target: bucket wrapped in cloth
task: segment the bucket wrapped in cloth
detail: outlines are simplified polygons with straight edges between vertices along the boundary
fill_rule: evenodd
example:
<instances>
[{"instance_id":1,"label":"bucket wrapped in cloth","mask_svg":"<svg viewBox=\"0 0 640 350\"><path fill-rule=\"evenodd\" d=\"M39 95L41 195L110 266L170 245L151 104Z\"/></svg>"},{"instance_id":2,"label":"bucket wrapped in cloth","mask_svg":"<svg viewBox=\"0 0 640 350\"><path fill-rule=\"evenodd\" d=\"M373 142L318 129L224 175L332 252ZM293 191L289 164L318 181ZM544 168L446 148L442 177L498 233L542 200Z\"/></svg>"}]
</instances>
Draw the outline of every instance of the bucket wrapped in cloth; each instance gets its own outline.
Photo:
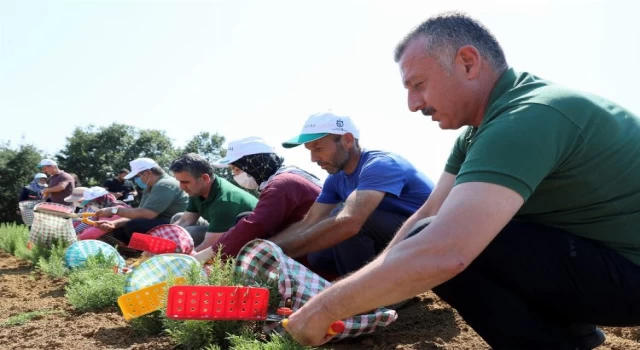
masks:
<instances>
[{"instance_id":1,"label":"bucket wrapped in cloth","mask_svg":"<svg viewBox=\"0 0 640 350\"><path fill-rule=\"evenodd\" d=\"M35 206L36 205L42 201L39 200L25 200L27 201L23 201L19 202L19 207L21 214L22 219L25 225L30 226L32 225L34 218L34 212L33 210Z\"/></svg>"},{"instance_id":2,"label":"bucket wrapped in cloth","mask_svg":"<svg viewBox=\"0 0 640 350\"><path fill-rule=\"evenodd\" d=\"M74 212L74 208L54 203L43 202L38 204L34 208L34 217L29 237L29 241L35 244L50 245L56 241L63 241L72 243L77 241L76 234L71 219L44 212L37 211L41 207L47 210L70 214Z\"/></svg>"},{"instance_id":3,"label":"bucket wrapped in cloth","mask_svg":"<svg viewBox=\"0 0 640 350\"><path fill-rule=\"evenodd\" d=\"M277 281L278 290L282 298L279 307L283 307L286 299L291 298L292 304L291 308L294 312L300 308L314 296L332 284L330 283L290 257L286 256L276 244L266 240L257 239L246 244L240 251L236 260L236 272L245 277L248 282L271 280ZM378 307L373 313L360 315L344 320L345 330L340 334L336 335L333 339L338 340L373 332L378 328L389 325L397 319L397 313L393 310ZM267 322L263 328L267 332L274 330L279 323Z\"/></svg>"}]
</instances>

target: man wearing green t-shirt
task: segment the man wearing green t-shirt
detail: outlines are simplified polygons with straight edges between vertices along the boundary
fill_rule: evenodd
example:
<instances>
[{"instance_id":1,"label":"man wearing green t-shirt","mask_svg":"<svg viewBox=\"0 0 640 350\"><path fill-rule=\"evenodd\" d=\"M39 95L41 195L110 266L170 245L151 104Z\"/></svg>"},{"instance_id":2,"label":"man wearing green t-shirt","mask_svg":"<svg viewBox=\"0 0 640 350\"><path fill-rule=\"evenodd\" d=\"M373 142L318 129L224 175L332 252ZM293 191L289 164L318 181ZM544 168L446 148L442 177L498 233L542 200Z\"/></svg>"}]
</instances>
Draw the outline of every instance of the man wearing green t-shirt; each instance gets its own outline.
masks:
<instances>
[{"instance_id":1,"label":"man wearing green t-shirt","mask_svg":"<svg viewBox=\"0 0 640 350\"><path fill-rule=\"evenodd\" d=\"M430 18L415 29L397 46L395 55L408 96L409 110L419 111L437 121L442 129L469 127L456 142L440 180L426 203L403 225L385 251L376 260L317 295L290 317L287 329L300 343L317 345L331 339L324 334L331 322L400 301L430 289L459 311L464 320L495 349L591 349L603 343L605 334L593 325L626 326L640 325L640 118L616 104L599 97L567 89L528 74L510 70L498 41L482 24L462 13L447 13Z\"/></svg>"},{"instance_id":2,"label":"man wearing green t-shirt","mask_svg":"<svg viewBox=\"0 0 640 350\"><path fill-rule=\"evenodd\" d=\"M116 215L120 217L112 221L100 221L100 228L105 231L110 232L110 236L127 245L133 233L145 233L157 226L169 223L172 216L179 212L183 211L186 206L188 199L187 195L182 191L176 179L170 176L153 160L149 158L139 158L130 162L132 171L123 178L127 180L133 178L136 184L144 190L140 204L138 208L115 207L101 209L95 213L99 217L109 217Z\"/></svg>"},{"instance_id":3,"label":"man wearing green t-shirt","mask_svg":"<svg viewBox=\"0 0 640 350\"><path fill-rule=\"evenodd\" d=\"M189 201L185 212L175 224L186 228L193 238L197 251L210 247L223 234L235 225L237 216L254 210L258 200L247 192L237 187L221 177L215 175L211 164L203 157L194 153L187 153L174 160L169 167L185 192L189 194ZM200 216L207 221L208 225L204 226L196 224Z\"/></svg>"}]
</instances>

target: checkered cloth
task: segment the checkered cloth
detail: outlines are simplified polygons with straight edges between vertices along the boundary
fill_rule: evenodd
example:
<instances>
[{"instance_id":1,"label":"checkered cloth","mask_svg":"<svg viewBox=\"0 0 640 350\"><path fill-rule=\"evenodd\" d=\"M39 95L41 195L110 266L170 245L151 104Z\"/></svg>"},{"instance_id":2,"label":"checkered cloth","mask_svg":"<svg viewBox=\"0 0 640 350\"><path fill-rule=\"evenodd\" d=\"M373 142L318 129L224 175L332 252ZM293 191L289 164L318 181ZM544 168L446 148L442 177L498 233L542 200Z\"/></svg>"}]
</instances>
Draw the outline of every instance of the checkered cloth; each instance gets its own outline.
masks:
<instances>
[{"instance_id":1,"label":"checkered cloth","mask_svg":"<svg viewBox=\"0 0 640 350\"><path fill-rule=\"evenodd\" d=\"M24 224L28 226L31 226L34 218L34 214L33 209L37 204L41 202L42 201L36 200L25 200L27 201L23 201L19 202L19 207Z\"/></svg>"},{"instance_id":2,"label":"checkered cloth","mask_svg":"<svg viewBox=\"0 0 640 350\"><path fill-rule=\"evenodd\" d=\"M65 218L42 212L38 212L38 208L42 206L48 209L55 209L60 211L69 213L73 212L73 209L69 207L53 203L48 203L45 202L37 204L34 208L34 218L29 237L29 241L36 244L48 245L52 244L55 240L64 241L71 243L77 241L76 236L71 219Z\"/></svg>"},{"instance_id":3,"label":"checkered cloth","mask_svg":"<svg viewBox=\"0 0 640 350\"><path fill-rule=\"evenodd\" d=\"M85 264L88 257L97 255L101 252L106 257L115 256L117 266L121 271L125 265L125 261L115 248L103 242L96 240L83 240L72 244L66 249L64 258L65 264L69 269L80 267Z\"/></svg>"},{"instance_id":4,"label":"checkered cloth","mask_svg":"<svg viewBox=\"0 0 640 350\"><path fill-rule=\"evenodd\" d=\"M278 281L278 289L282 297L279 307L284 306L284 301L288 298L292 299L292 310L297 310L322 290L328 287L332 284L311 271L301 264L284 254L282 250L275 244L266 240L256 239L246 244L241 250L236 259L236 272L246 276L248 283L255 281L263 281L267 279ZM379 308L370 314L358 315L348 319L344 320L345 326L344 332L335 336L335 340L353 337L372 332L379 327L387 326L397 319L397 314L394 310ZM267 332L276 328L279 324L270 322L265 324L264 328Z\"/></svg>"},{"instance_id":5,"label":"checkered cloth","mask_svg":"<svg viewBox=\"0 0 640 350\"><path fill-rule=\"evenodd\" d=\"M146 260L139 265L133 268L133 271L127 275L125 282L124 293L129 293L157 283L165 281L168 277L173 276L173 277L186 276L193 265L201 267L199 262L193 257L185 254L164 254L153 256ZM202 277L206 277L201 268Z\"/></svg>"},{"instance_id":6,"label":"checkered cloth","mask_svg":"<svg viewBox=\"0 0 640 350\"><path fill-rule=\"evenodd\" d=\"M156 227L148 231L147 234L157 237L168 239L172 241L176 242L178 251L175 252L181 253L189 255L193 255L194 251L194 242L191 236L188 231L182 227L177 225L169 224L165 224Z\"/></svg>"}]
</instances>

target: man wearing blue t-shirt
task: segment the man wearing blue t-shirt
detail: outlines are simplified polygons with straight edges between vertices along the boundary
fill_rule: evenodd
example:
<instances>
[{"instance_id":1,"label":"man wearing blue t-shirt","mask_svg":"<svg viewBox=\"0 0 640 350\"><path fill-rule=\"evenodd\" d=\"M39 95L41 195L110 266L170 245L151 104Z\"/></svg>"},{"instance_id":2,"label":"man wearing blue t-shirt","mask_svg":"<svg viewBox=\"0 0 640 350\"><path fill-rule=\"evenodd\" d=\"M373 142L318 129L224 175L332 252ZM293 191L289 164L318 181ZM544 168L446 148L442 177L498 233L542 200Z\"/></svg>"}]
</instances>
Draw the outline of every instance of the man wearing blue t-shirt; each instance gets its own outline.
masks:
<instances>
[{"instance_id":1,"label":"man wearing blue t-shirt","mask_svg":"<svg viewBox=\"0 0 640 350\"><path fill-rule=\"evenodd\" d=\"M359 269L384 249L405 220L424 204L433 189L433 183L404 158L389 152L362 149L359 145L359 132L349 117L328 112L311 115L307 120L300 135L282 144L284 148L290 148L303 144L311 153L311 159L330 174L325 182L321 193L303 220L271 238L288 256L297 257L306 255L312 268L344 275Z\"/></svg>"}]
</instances>

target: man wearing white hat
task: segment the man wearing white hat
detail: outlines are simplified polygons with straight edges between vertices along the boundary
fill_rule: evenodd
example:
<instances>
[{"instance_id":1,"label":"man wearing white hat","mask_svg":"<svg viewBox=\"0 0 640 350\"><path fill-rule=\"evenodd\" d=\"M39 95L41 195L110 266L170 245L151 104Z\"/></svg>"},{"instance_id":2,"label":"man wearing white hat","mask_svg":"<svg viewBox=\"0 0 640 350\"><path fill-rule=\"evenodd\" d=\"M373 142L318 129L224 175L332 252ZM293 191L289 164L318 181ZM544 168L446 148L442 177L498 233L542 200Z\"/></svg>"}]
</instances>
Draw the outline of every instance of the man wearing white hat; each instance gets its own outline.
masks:
<instances>
[{"instance_id":1,"label":"man wearing white hat","mask_svg":"<svg viewBox=\"0 0 640 350\"><path fill-rule=\"evenodd\" d=\"M110 217L117 214L121 219L102 223L101 229L111 232L112 236L127 245L133 233L144 233L157 226L169 223L172 216L185 209L188 199L187 195L181 190L177 180L169 175L153 160L149 158L139 158L130 162L131 172L124 178L128 180L132 178L144 191L138 208L113 207L101 209L95 213L99 217Z\"/></svg>"},{"instance_id":2,"label":"man wearing white hat","mask_svg":"<svg viewBox=\"0 0 640 350\"><path fill-rule=\"evenodd\" d=\"M203 249L204 246L209 247L217 238L234 226L238 215L253 210L257 203L257 199L252 195L235 186L225 179L214 174L213 167L204 157L194 153L187 153L173 160L170 169L179 182L180 186L190 197L184 214L175 224L186 228L193 238L196 249ZM201 217L209 223L205 226L196 224Z\"/></svg>"},{"instance_id":3,"label":"man wearing white hat","mask_svg":"<svg viewBox=\"0 0 640 350\"><path fill-rule=\"evenodd\" d=\"M59 169L57 163L50 159L42 159L37 166L40 169L45 173L50 176L49 181L49 187L42 190L43 197L49 197L51 202L64 205L70 205L63 199L70 196L75 186L75 181L71 175Z\"/></svg>"},{"instance_id":4,"label":"man wearing white hat","mask_svg":"<svg viewBox=\"0 0 640 350\"><path fill-rule=\"evenodd\" d=\"M303 220L271 238L286 254L295 258L307 254L312 268L344 275L357 270L383 250L403 223L428 199L434 184L404 158L389 152L364 149L359 146L359 131L349 117L326 112L311 115L305 123L300 135L283 143L283 147L290 148L303 144L311 152L311 159L330 174L325 181L320 195Z\"/></svg>"}]
</instances>

